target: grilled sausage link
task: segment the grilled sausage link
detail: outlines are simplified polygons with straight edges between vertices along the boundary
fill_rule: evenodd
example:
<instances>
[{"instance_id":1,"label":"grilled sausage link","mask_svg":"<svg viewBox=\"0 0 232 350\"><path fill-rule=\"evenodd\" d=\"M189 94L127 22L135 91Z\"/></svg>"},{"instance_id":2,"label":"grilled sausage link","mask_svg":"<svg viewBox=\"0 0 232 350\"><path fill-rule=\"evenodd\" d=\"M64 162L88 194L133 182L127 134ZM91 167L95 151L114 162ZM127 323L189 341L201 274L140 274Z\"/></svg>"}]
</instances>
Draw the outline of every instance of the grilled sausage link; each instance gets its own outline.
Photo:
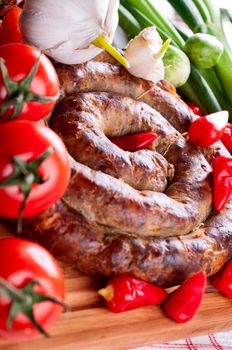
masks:
<instances>
[{"instance_id":1,"label":"grilled sausage link","mask_svg":"<svg viewBox=\"0 0 232 350\"><path fill-rule=\"evenodd\" d=\"M169 122L172 125L181 132L184 132L190 125L194 116L190 108L177 96L163 89L159 86L149 81L134 77L127 72L122 66L113 65L105 62L91 61L83 64L70 66L59 64L55 66L61 83L62 91L61 96L70 95L77 91L79 92L100 91L115 93L123 96L127 96L146 103L162 114Z\"/></svg>"},{"instance_id":2,"label":"grilled sausage link","mask_svg":"<svg viewBox=\"0 0 232 350\"><path fill-rule=\"evenodd\" d=\"M78 93L64 100L54 114L51 126L62 138L71 154L77 162L69 187L64 197L64 201L84 216L87 220L117 231L146 236L167 236L187 234L206 219L211 209L212 198L208 178L211 168L201 153L193 148L160 114L146 104L135 101L130 98L107 93ZM133 153L125 152L110 142L107 137L117 136L147 130L157 132L158 138L151 148L157 149L160 153L145 150ZM175 178L165 193L159 193L167 187L168 165L167 161L173 164L175 168ZM79 163L83 163L97 171L90 170ZM161 155L165 153L166 159Z\"/></svg>"},{"instance_id":3,"label":"grilled sausage link","mask_svg":"<svg viewBox=\"0 0 232 350\"><path fill-rule=\"evenodd\" d=\"M219 143L205 150L203 155L200 150L194 149L184 136L195 116L180 98L173 92L169 92L165 85L158 85L133 77L121 67L112 63L100 62L96 60L79 65L69 66L57 64L56 68L61 82L63 98L53 115L51 126L64 140L73 159L72 177L67 191L62 200L38 217L25 220L24 227L24 234L46 245L52 253L84 272L97 278L108 277L122 273L127 273L166 287L180 283L194 273L203 269L209 275L218 271L228 258L232 257L232 204L230 200L222 212L217 214L211 209L212 199L211 168L209 164L216 155L230 155ZM149 149L133 153L124 152L110 142L109 137L151 130L159 135Z\"/></svg>"}]
</instances>

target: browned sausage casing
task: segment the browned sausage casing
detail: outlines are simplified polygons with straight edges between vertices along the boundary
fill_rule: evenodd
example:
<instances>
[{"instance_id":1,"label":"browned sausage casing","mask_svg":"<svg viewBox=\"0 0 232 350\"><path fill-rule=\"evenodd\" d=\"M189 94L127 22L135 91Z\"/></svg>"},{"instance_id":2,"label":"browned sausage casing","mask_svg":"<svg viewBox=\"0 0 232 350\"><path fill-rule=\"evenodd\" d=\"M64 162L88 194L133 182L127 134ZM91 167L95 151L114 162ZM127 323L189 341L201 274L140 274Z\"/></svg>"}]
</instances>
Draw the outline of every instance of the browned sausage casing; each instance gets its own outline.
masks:
<instances>
[{"instance_id":1,"label":"browned sausage casing","mask_svg":"<svg viewBox=\"0 0 232 350\"><path fill-rule=\"evenodd\" d=\"M121 67L107 62L91 61L84 64L74 66L56 65L62 87L63 99L57 107L53 115L51 126L63 139L72 157L72 177L65 195L57 204L41 215L24 223L24 234L44 244L57 256L62 258L82 271L98 278L109 277L116 274L127 273L166 287L179 283L197 271L205 270L208 275L215 273L232 254L232 210L230 201L222 212L217 214L212 211L212 190L210 161L218 154L228 154L220 143L204 151L204 155L192 146L184 134L195 116L178 96L159 85L133 77ZM109 141L110 137L135 133L145 131L155 132L158 136L149 149L132 153L121 150Z\"/></svg>"}]
</instances>

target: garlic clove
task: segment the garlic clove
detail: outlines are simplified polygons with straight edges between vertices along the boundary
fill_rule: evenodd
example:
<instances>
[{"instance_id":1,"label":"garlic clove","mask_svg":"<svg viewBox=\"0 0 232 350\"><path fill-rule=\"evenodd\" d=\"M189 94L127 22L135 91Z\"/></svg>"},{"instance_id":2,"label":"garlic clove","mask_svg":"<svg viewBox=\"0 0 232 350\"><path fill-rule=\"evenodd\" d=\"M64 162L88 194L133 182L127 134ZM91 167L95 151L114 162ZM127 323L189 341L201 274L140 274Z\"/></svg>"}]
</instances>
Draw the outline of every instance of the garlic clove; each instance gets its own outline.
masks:
<instances>
[{"instance_id":1,"label":"garlic clove","mask_svg":"<svg viewBox=\"0 0 232 350\"><path fill-rule=\"evenodd\" d=\"M140 32L138 36L131 40L127 45L124 57L128 61L130 66L127 70L133 75L147 80L150 80L156 83L164 78L165 72L164 65L162 59L164 55L166 50L170 43L169 39L163 46L162 40L159 35L155 27L149 27Z\"/></svg>"}]
</instances>

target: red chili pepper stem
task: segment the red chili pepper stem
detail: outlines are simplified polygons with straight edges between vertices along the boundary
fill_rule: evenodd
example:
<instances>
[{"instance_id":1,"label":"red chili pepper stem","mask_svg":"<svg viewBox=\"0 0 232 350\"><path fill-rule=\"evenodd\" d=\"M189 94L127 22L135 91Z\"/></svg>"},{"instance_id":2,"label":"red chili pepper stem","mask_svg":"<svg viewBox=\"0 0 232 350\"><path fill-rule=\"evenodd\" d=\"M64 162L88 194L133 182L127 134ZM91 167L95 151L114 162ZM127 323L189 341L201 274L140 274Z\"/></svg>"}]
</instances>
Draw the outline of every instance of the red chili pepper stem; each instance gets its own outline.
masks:
<instances>
[{"instance_id":1,"label":"red chili pepper stem","mask_svg":"<svg viewBox=\"0 0 232 350\"><path fill-rule=\"evenodd\" d=\"M101 296L107 301L112 301L114 297L114 289L112 285L110 285L106 286L106 287L99 290L98 293Z\"/></svg>"}]
</instances>

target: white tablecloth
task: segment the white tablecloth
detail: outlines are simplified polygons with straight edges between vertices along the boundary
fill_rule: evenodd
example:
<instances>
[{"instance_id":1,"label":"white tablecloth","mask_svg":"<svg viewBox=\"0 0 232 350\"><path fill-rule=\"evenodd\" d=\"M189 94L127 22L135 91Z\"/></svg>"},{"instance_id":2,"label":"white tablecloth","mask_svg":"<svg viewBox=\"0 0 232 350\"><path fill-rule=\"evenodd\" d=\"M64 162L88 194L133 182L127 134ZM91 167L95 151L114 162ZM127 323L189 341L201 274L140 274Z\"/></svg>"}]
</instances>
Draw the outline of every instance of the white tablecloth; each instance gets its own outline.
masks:
<instances>
[{"instance_id":1,"label":"white tablecloth","mask_svg":"<svg viewBox=\"0 0 232 350\"><path fill-rule=\"evenodd\" d=\"M135 350L179 350L177 349L186 350L184 349L193 350L232 350L232 330L227 332L212 334L207 336L203 336L195 338L182 340L169 343L160 344L134 349Z\"/></svg>"}]
</instances>

